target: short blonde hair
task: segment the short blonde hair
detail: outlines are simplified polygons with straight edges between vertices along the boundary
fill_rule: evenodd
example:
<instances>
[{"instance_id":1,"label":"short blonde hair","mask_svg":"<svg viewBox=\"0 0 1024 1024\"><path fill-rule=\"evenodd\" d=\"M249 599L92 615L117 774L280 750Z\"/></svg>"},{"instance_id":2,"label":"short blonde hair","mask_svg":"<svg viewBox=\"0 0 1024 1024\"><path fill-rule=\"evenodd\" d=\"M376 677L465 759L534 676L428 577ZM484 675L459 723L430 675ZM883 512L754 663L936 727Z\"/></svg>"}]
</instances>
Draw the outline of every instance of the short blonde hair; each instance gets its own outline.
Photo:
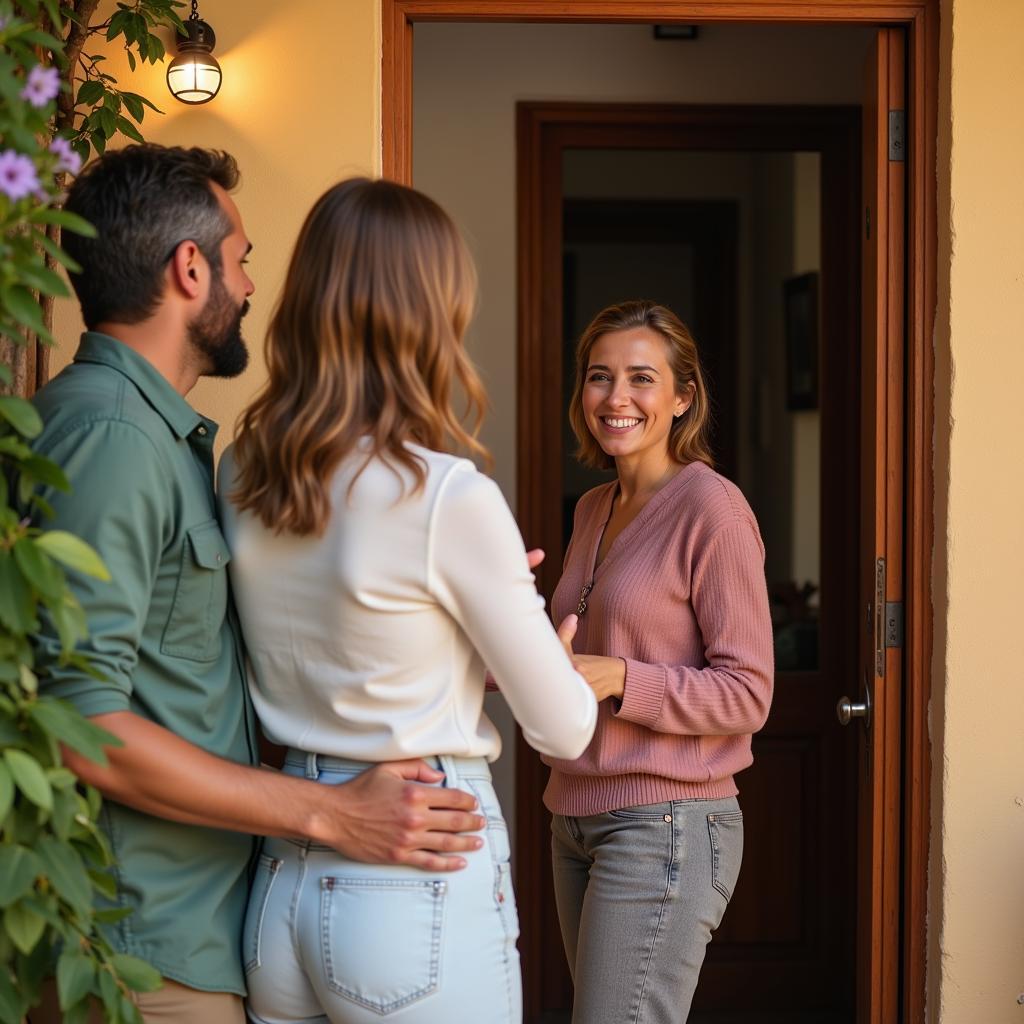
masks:
<instances>
[{"instance_id":1,"label":"short blonde hair","mask_svg":"<svg viewBox=\"0 0 1024 1024\"><path fill-rule=\"evenodd\" d=\"M331 512L329 485L333 471L364 435L371 439L369 459L379 454L413 473L417 490L424 484L426 468L406 446L409 441L433 450L465 449L489 462L489 455L476 438L485 406L484 388L462 345L476 301L476 273L464 242L450 218L434 201L414 190L389 181L354 178L335 185L316 202L301 230L264 345L269 380L241 416L236 444L237 486L231 497L239 508L251 510L269 529L302 535L323 533ZM452 406L455 384L465 398L470 429Z\"/></svg>"},{"instance_id":2,"label":"short blonde hair","mask_svg":"<svg viewBox=\"0 0 1024 1024\"><path fill-rule=\"evenodd\" d=\"M714 464L707 436L710 414L709 396L700 363L696 342L686 325L669 308L644 300L632 300L603 309L585 329L577 345L575 385L569 408L569 419L579 445L577 455L580 461L593 468L604 469L614 468L614 459L605 453L591 433L586 421L582 403L582 395L591 350L599 339L609 333L632 328L649 328L661 336L666 344L669 364L675 377L677 394L691 393L689 408L673 422L668 439L669 452L675 460L683 464L699 460L712 468Z\"/></svg>"}]
</instances>

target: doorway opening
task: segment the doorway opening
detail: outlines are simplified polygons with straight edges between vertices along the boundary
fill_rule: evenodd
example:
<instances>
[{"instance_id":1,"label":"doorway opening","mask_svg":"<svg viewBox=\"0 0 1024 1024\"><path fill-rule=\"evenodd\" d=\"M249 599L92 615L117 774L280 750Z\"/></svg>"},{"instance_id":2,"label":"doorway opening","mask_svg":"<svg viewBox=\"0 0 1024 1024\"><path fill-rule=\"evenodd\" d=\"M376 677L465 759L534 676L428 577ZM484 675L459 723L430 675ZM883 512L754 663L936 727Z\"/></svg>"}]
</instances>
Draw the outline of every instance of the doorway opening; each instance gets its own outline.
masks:
<instances>
[{"instance_id":1,"label":"doorway opening","mask_svg":"<svg viewBox=\"0 0 1024 1024\"><path fill-rule=\"evenodd\" d=\"M864 39L874 34L879 22L905 28L908 63L906 115L907 214L906 283L907 326L889 339L887 353L898 353L902 373L905 340L906 392L888 394L889 399L896 398L898 408L890 402L881 416L898 411L900 428L905 421L907 432L899 441L907 459L894 468L905 484L906 506L880 513L882 523L896 522L901 536L906 538L906 559L900 559L906 585L905 608L906 639L903 651L884 654L883 660L897 658L905 668L905 684L897 697L895 684L885 705L887 758L897 766L897 785L904 787L876 805L882 810L869 825L877 838L884 831L886 840L868 847L873 867L861 887L858 904L869 903L873 920L886 926L884 970L877 957L865 959L867 974L858 979L855 1019L876 1022L922 1019L924 990L924 928L928 755L924 726L927 701L927 670L930 645L927 588L931 542L928 443L931 427L930 385L931 371L929 343L934 290L934 228L929 218L934 206L934 188L930 181L935 129L934 93L927 86L935 75L937 5L930 0L850 2L839 5L824 0L795 6L763 0L728 5L709 18L707 5L682 3L672 5L601 2L580 1L567 12L566 5L535 0L527 5L517 2L478 3L473 0L383 0L384 24L383 81L385 174L423 187L453 211L469 235L480 263L481 248L516 233L515 211L502 184L506 177L518 177L534 190L538 184L536 168L527 165L509 142L514 135L511 107L496 116L487 107L487 88L498 77L506 44L519 34L542 27L549 35L520 61L521 68L533 78L513 100L581 99L577 84L569 85L570 97L558 92L571 77L565 55L588 33L624 28L651 33L651 23L668 20L679 22L700 21L698 36L709 43L723 41L726 28L750 46L748 58L716 63L714 70L701 63L700 50L677 51L672 74L686 76L680 69L696 69L693 88L684 96L638 91L635 83L617 89L620 49L600 45L583 47L589 62L591 84L604 95L583 94L592 100L644 102L648 100L727 103L808 103L844 105L858 100L829 93L828 73L842 62L824 43L828 31L847 32L858 22ZM530 309L545 309L543 288L521 257L537 242L520 218L518 288L514 285L515 247L499 242L500 256L491 264L503 268L490 284L483 278L482 305L494 315L487 328L471 344L486 345L496 360L483 368L497 409L489 442L500 458L498 477L509 496L515 495L521 526L542 520L537 509L526 498L521 484L537 467L524 466L526 450L512 425L523 422L522 396L527 392L555 407L560 400L563 323L557 323L553 333L544 335L540 320L530 321ZM429 33L463 33L488 27L496 33L490 45L468 42L462 34L460 50L477 62L477 73L450 89L443 101L432 106L421 94L424 66L419 59L430 50L425 44ZM457 160L461 154L452 141L474 116L500 126L498 142L476 130L462 161L478 178L479 188L460 188L458 198L472 216L464 218L449 194L423 177L432 139L448 150L449 157ZM825 563L819 565L822 578L817 611L811 602L794 595L789 607L788 632L790 646L798 659L807 657L809 637L817 635L819 670L833 638L826 637L826 596ZM529 1019L541 1020L544 1010L564 1006L564 981L538 973L536 955L524 934L525 980ZM547 355L557 360L555 373L528 376L507 347L494 344L501 331L489 329L496 324L513 325L518 318L520 332L528 337L527 349L554 340L554 352L549 345ZM813 271L791 273L780 300L781 308L802 309L813 300ZM754 96L738 95L735 89L757 59L774 61L774 79ZM564 468L559 464L553 472L539 471L533 493L555 495L560 505L565 505L560 486ZM863 613L855 588L849 598L855 614L840 627L853 644L863 645ZM520 893L524 918L531 914L531 899L551 904L549 896L523 878L524 865L520 856ZM560 239L550 254L558 265L554 307L561 316L564 254ZM554 545L528 532L528 543L542 542L551 552L560 546L564 512L561 507L547 522L557 536ZM826 437L826 393L820 390L818 400L822 420L819 427L820 451L837 451L834 438ZM774 95L772 89L797 78L813 95ZM776 143L754 147L766 152L814 152L814 146ZM853 185L848 193L853 202L852 237L859 238L861 215L859 190ZM553 220L560 230L576 231L583 210L568 210L570 220L563 220L560 210ZM819 528L825 529L824 503L837 495L822 476L819 483L822 504ZM554 57L557 69L554 80L537 73L545 53ZM824 315L832 305L825 295L826 270L819 270L819 307ZM520 792L515 816L521 833L529 826L525 801ZM807 387L800 388L795 374L792 387L794 403L811 401ZM737 434L734 458L738 467L750 456L741 450L747 438ZM819 387L824 388L829 374L823 351L819 350L823 360L819 367ZM855 279L859 254L855 243L846 254L855 261L850 274ZM541 22L542 26L504 23L522 17ZM798 20L824 23L818 26L788 24L784 30L779 23ZM792 32L800 44L787 51L786 34ZM861 945L871 939L870 930L859 925ZM848 745L855 732L840 733L839 746ZM502 154L502 170L496 173L492 156ZM821 31L818 44L807 42L811 31ZM714 83L715 92L701 93L701 84ZM813 379L813 368L804 367L803 380ZM873 159L877 154L876 139L868 149ZM599 21L643 24L579 24ZM852 876L837 879L840 886L851 882ZM905 784L898 779L901 759ZM856 171L857 159L854 153L849 164ZM823 474L827 464L822 457L818 465ZM740 776L741 790L751 785ZM524 835L516 841L522 853ZM548 565L546 572L557 572L557 566ZM842 866L829 866L838 876ZM535 829L533 836L543 836L543 829ZM854 368L846 381L858 377ZM757 21L763 24L724 24ZM413 49L414 22L416 26L416 45ZM802 343L794 339L793 347L798 350ZM412 118L414 92L416 119ZM852 556L863 562L862 552ZM796 636L805 638L802 648ZM791 410L806 414L807 408ZM823 244L822 260L828 252ZM846 351L857 351L856 343ZM895 736L895 762L892 745Z\"/></svg>"}]
</instances>

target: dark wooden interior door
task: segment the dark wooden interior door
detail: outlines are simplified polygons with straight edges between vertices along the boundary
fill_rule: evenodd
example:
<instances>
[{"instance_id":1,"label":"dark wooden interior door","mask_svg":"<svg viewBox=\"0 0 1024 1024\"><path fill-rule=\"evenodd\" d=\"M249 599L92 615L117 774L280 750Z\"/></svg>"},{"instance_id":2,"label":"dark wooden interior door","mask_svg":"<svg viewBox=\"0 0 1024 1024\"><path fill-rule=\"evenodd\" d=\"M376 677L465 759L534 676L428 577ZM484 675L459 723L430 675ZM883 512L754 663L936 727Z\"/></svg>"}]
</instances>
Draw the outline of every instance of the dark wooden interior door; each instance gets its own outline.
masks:
<instances>
[{"instance_id":1,"label":"dark wooden interior door","mask_svg":"<svg viewBox=\"0 0 1024 1024\"><path fill-rule=\"evenodd\" d=\"M562 381L551 379L563 330L561 152L565 147L790 151L818 151L821 155L821 580L818 664L811 670L777 672L775 701L768 725L754 740L754 766L737 778L746 820L746 851L740 881L724 922L710 947L691 1021L755 1024L848 1024L854 1020L855 984L857 789L857 732L840 728L835 712L837 700L857 687L858 595L859 387L859 110L846 108L633 108L611 105L577 111L553 105L520 106L520 266L521 308L519 524L531 544L543 543L549 555L540 580L550 595L560 564L561 472ZM572 999L550 891L548 819L539 802L546 774L535 754L521 742L517 749L517 891L520 898L526 1020L563 1021Z\"/></svg>"},{"instance_id":2,"label":"dark wooden interior door","mask_svg":"<svg viewBox=\"0 0 1024 1024\"><path fill-rule=\"evenodd\" d=\"M862 613L858 696L851 698L868 713L850 723L858 735L861 806L858 843L858 954L857 959L858 1023L889 1024L899 1019L900 924L901 720L902 705L904 365L905 329L904 284L905 248L905 45L902 29L879 29L866 63L863 113L863 239L861 381L862 456L861 461L860 602Z\"/></svg>"}]
</instances>

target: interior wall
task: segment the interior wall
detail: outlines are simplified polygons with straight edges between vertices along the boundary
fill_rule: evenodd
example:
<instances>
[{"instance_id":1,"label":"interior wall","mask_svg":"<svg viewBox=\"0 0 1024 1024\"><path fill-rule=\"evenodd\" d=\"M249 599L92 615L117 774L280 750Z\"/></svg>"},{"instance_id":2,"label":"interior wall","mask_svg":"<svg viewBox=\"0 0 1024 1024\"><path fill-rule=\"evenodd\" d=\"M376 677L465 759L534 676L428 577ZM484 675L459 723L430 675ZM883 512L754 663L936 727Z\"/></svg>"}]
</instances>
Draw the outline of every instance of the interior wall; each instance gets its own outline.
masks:
<instances>
[{"instance_id":1,"label":"interior wall","mask_svg":"<svg viewBox=\"0 0 1024 1024\"><path fill-rule=\"evenodd\" d=\"M655 40L650 25L442 23L420 23L414 27L413 113L413 183L439 201L451 213L466 234L480 272L480 309L466 340L491 396L492 409L482 435L496 458L495 477L510 503L515 506L515 379L516 282L515 103L521 100L717 103L859 104L862 66L871 32L860 27L716 25L701 26L698 38L689 42ZM505 752L495 768L495 785L510 818L514 801L514 723L499 695L490 695L486 707L503 735Z\"/></svg>"}]
</instances>

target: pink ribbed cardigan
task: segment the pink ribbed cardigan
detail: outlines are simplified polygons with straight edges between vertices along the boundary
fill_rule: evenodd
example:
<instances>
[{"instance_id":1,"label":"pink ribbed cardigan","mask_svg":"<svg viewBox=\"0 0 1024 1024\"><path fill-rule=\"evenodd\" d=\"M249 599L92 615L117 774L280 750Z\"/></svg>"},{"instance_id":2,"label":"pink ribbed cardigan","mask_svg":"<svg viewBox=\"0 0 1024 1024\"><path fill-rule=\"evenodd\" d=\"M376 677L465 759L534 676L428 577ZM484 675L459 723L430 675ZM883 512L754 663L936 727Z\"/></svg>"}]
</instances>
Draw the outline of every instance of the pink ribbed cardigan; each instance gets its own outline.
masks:
<instances>
[{"instance_id":1,"label":"pink ribbed cardigan","mask_svg":"<svg viewBox=\"0 0 1024 1024\"><path fill-rule=\"evenodd\" d=\"M595 556L617 486L614 482L593 489L579 500L563 573L551 604L555 623L576 610L583 586L594 580L574 643L576 653L623 657L626 662L625 697L601 702L596 733L584 754L574 762L544 758L553 770L543 799L552 812L576 816L677 799L717 799L737 794L733 775L751 764L751 737L766 721L773 689L773 642L764 572L764 550L753 514L738 488L702 463L694 462L681 469L619 534L594 572Z\"/></svg>"}]
</instances>

